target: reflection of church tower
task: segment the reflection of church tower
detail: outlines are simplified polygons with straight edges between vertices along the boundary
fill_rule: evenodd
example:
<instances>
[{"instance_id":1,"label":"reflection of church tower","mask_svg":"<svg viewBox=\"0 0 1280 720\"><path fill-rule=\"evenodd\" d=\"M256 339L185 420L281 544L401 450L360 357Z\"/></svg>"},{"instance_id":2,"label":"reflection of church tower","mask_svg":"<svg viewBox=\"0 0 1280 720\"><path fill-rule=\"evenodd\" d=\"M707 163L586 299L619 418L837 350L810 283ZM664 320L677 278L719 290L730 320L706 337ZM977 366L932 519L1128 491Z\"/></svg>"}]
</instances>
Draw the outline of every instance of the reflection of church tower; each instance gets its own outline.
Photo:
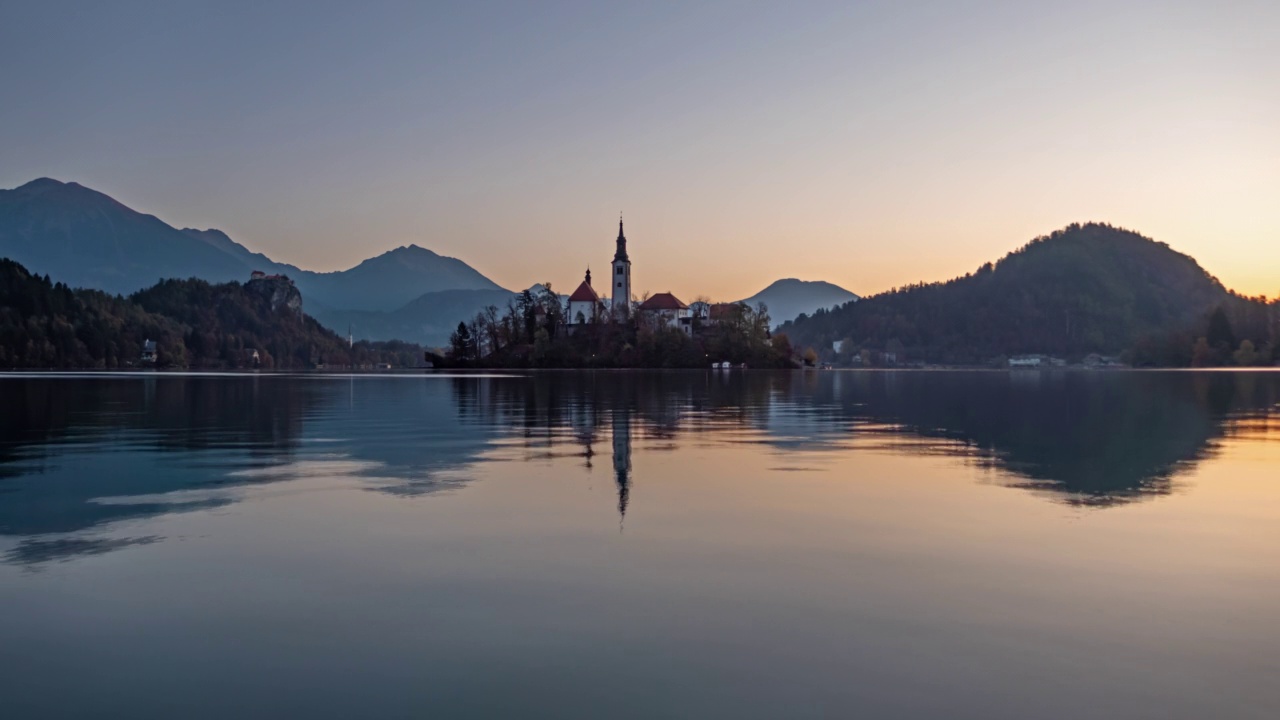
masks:
<instances>
[{"instance_id":1,"label":"reflection of church tower","mask_svg":"<svg viewBox=\"0 0 1280 720\"><path fill-rule=\"evenodd\" d=\"M631 285L631 264L628 257L622 219L620 215L619 228L619 234L616 241L616 250L612 265L613 269L612 290L612 310L615 316L624 316L630 313Z\"/></svg>"},{"instance_id":2,"label":"reflection of church tower","mask_svg":"<svg viewBox=\"0 0 1280 720\"><path fill-rule=\"evenodd\" d=\"M629 496L631 461L630 417L626 409L615 409L612 415L612 430L613 464L619 499L617 504L621 519L625 517Z\"/></svg>"}]
</instances>

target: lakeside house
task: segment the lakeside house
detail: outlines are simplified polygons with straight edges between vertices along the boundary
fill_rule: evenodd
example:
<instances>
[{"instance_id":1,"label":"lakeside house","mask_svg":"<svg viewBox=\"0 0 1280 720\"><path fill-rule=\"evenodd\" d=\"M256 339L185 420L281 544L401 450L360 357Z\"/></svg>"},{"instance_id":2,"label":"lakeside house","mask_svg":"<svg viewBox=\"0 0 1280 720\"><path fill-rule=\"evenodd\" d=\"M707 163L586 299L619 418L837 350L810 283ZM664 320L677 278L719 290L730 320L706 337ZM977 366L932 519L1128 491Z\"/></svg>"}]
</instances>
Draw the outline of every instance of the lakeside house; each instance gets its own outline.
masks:
<instances>
[{"instance_id":1,"label":"lakeside house","mask_svg":"<svg viewBox=\"0 0 1280 720\"><path fill-rule=\"evenodd\" d=\"M637 309L642 316L661 326L680 329L691 335L692 331L692 319L688 306L669 292L664 292L653 295L639 305Z\"/></svg>"},{"instance_id":2,"label":"lakeside house","mask_svg":"<svg viewBox=\"0 0 1280 720\"><path fill-rule=\"evenodd\" d=\"M144 341L140 358L140 362L144 364L156 364L158 355L157 350L157 342L146 338Z\"/></svg>"},{"instance_id":3,"label":"lakeside house","mask_svg":"<svg viewBox=\"0 0 1280 720\"><path fill-rule=\"evenodd\" d=\"M1063 367L1067 364L1063 359L1040 354L1029 354L1010 357L1007 362L1008 367L1013 368Z\"/></svg>"}]
</instances>

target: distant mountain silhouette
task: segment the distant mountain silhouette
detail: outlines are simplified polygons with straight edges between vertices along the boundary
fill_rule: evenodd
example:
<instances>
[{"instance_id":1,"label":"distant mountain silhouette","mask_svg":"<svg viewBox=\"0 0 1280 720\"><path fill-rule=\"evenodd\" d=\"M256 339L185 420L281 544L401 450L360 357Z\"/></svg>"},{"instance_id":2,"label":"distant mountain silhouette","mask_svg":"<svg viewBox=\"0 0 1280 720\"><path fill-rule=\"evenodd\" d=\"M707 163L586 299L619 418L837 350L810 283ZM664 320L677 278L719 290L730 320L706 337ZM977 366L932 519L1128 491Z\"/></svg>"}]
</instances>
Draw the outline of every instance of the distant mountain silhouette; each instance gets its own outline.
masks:
<instances>
[{"instance_id":1,"label":"distant mountain silhouette","mask_svg":"<svg viewBox=\"0 0 1280 720\"><path fill-rule=\"evenodd\" d=\"M356 339L379 340L397 339L421 344L430 347L444 347L460 321L468 320L490 305L502 308L516 295L500 288L475 290L447 290L423 294L400 308L391 312L348 310L311 307L310 311L322 324L344 333L349 328Z\"/></svg>"},{"instance_id":2,"label":"distant mountain silhouette","mask_svg":"<svg viewBox=\"0 0 1280 720\"><path fill-rule=\"evenodd\" d=\"M198 276L214 283L248 279L246 265L218 247L185 234L153 216L139 213L103 194L80 185L42 178L12 190L0 190L0 257L7 257L37 272L50 274L70 286L99 289L115 294L128 294L164 279Z\"/></svg>"},{"instance_id":3,"label":"distant mountain silhouette","mask_svg":"<svg viewBox=\"0 0 1280 720\"><path fill-rule=\"evenodd\" d=\"M767 305L771 319L776 326L796 318L802 313L811 314L819 309L830 309L858 299L857 295L829 282L821 281L807 281L791 278L776 281L756 294L742 301L754 307L760 301Z\"/></svg>"},{"instance_id":4,"label":"distant mountain silhouette","mask_svg":"<svg viewBox=\"0 0 1280 720\"><path fill-rule=\"evenodd\" d=\"M305 273L298 277L298 285L304 294L331 308L349 310L378 311L396 311L427 293L456 290L506 291L461 260L443 256L416 245L408 245L366 260L345 271L329 273Z\"/></svg>"},{"instance_id":5,"label":"distant mountain silhouette","mask_svg":"<svg viewBox=\"0 0 1280 720\"><path fill-rule=\"evenodd\" d=\"M427 293L449 290L502 290L499 286L463 262L414 245L397 248L340 272L321 273L304 270L251 251L218 230L176 229L155 217L137 212L104 194L77 184L42 178L12 190L0 190L0 257L7 257L74 287L96 288L117 294L130 294L162 279L195 277L213 282L244 281L252 270L287 274L295 281L313 310L333 309L371 311L395 311Z\"/></svg>"},{"instance_id":6,"label":"distant mountain silhouette","mask_svg":"<svg viewBox=\"0 0 1280 720\"><path fill-rule=\"evenodd\" d=\"M1093 352L1115 354L1132 347L1140 337L1190 329L1218 305L1228 302L1232 295L1190 257L1137 233L1103 224L1073 225L1035 240L994 264L988 263L973 273L945 282L914 285L865 298L856 303L791 322L782 328L798 344L825 347L845 338L866 349L882 349L898 342L909 359L937 362L980 363L1001 355L1040 352L1075 358Z\"/></svg>"}]
</instances>

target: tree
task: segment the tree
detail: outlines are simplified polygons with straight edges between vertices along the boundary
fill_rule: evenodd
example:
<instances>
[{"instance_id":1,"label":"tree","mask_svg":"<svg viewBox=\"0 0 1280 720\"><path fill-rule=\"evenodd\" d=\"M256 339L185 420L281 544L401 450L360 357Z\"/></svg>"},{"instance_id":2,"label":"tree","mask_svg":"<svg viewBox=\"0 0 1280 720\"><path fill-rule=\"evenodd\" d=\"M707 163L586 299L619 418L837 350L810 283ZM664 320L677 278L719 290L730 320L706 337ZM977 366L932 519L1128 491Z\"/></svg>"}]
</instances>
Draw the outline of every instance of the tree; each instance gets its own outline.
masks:
<instances>
[{"instance_id":1,"label":"tree","mask_svg":"<svg viewBox=\"0 0 1280 720\"><path fill-rule=\"evenodd\" d=\"M496 352L500 350L502 346L502 331L501 320L498 308L493 305L489 305L482 312L482 325L486 334L489 345L492 352Z\"/></svg>"},{"instance_id":2,"label":"tree","mask_svg":"<svg viewBox=\"0 0 1280 720\"><path fill-rule=\"evenodd\" d=\"M1199 337L1193 347L1191 363L1193 367L1208 367L1214 365L1214 353L1205 337Z\"/></svg>"},{"instance_id":3,"label":"tree","mask_svg":"<svg viewBox=\"0 0 1280 720\"><path fill-rule=\"evenodd\" d=\"M1234 332L1230 321L1223 307L1219 305L1214 311L1209 318L1206 340L1210 347L1224 358L1237 346Z\"/></svg>"},{"instance_id":4,"label":"tree","mask_svg":"<svg viewBox=\"0 0 1280 720\"><path fill-rule=\"evenodd\" d=\"M466 322L459 322L457 329L450 335L450 356L456 360L468 360L472 357L471 353L472 341L471 333Z\"/></svg>"},{"instance_id":5,"label":"tree","mask_svg":"<svg viewBox=\"0 0 1280 720\"><path fill-rule=\"evenodd\" d=\"M838 362L842 365L849 365L853 364L853 357L856 351L854 343L851 337L845 336L839 343L839 349L836 354Z\"/></svg>"},{"instance_id":6,"label":"tree","mask_svg":"<svg viewBox=\"0 0 1280 720\"><path fill-rule=\"evenodd\" d=\"M902 363L905 359L905 348L902 342L896 338L891 338L886 344L885 349L886 353L892 353L894 358L894 363Z\"/></svg>"},{"instance_id":7,"label":"tree","mask_svg":"<svg viewBox=\"0 0 1280 720\"><path fill-rule=\"evenodd\" d=\"M776 333L770 340L770 344L779 357L789 360L793 354L793 350L788 336L784 333Z\"/></svg>"},{"instance_id":8,"label":"tree","mask_svg":"<svg viewBox=\"0 0 1280 720\"><path fill-rule=\"evenodd\" d=\"M541 362L545 360L550 350L551 342L550 335L545 328L539 328L534 332L533 357L535 361Z\"/></svg>"},{"instance_id":9,"label":"tree","mask_svg":"<svg viewBox=\"0 0 1280 720\"><path fill-rule=\"evenodd\" d=\"M1233 355L1236 364L1242 366L1248 366L1257 365L1264 357L1257 352L1252 341L1247 339L1242 341L1239 347Z\"/></svg>"}]
</instances>

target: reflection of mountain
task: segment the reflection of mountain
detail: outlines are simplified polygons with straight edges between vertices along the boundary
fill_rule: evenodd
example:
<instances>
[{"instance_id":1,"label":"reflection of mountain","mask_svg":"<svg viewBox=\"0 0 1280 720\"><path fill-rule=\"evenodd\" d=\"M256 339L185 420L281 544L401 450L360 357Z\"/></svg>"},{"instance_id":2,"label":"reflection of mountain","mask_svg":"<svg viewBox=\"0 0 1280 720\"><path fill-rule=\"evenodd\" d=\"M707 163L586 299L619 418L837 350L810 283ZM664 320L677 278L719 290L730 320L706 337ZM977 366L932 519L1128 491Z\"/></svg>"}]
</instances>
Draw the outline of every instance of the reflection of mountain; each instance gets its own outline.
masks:
<instances>
[{"instance_id":1,"label":"reflection of mountain","mask_svg":"<svg viewBox=\"0 0 1280 720\"><path fill-rule=\"evenodd\" d=\"M1280 376L1266 373L909 372L755 373L543 373L520 381L488 380L487 402L471 409L505 417L545 444L590 442L607 421L618 439L618 414L627 413L626 437L658 438L721 433L726 441L764 443L778 450L853 450L904 434L936 442L931 450L977 459L1007 473L1011 485L1048 492L1072 504L1103 506L1171 491L1173 477L1212 451L1231 415L1272 411L1280 397ZM633 483L628 463L626 490ZM585 418L596 430L581 429Z\"/></svg>"},{"instance_id":2,"label":"reflection of mountain","mask_svg":"<svg viewBox=\"0 0 1280 720\"><path fill-rule=\"evenodd\" d=\"M928 373L906 374L853 373L840 378L855 388L839 395L841 411L855 413L877 423L888 423L924 437L951 440L964 444L951 450L971 454L1015 476L1014 485L1060 493L1072 504L1107 505L1147 495L1169 493L1174 475L1212 450L1214 440L1222 435L1224 417L1229 413L1270 407L1274 402L1276 386L1268 375L1260 387L1253 377L1230 374L1129 373L1014 373Z\"/></svg>"},{"instance_id":3,"label":"reflection of mountain","mask_svg":"<svg viewBox=\"0 0 1280 720\"><path fill-rule=\"evenodd\" d=\"M843 422L855 431L897 435L904 433L939 441L938 451L971 457L1008 473L1010 485L1046 491L1072 504L1103 506L1170 492L1175 475L1212 452L1231 415L1272 410L1280 396L1280 377L1266 373L1108 373L1031 371L1027 372L828 372L805 383L789 383L788 400L773 405L791 411L769 425L772 434L793 439L804 436L796 427L804 426L815 441L827 442L846 433Z\"/></svg>"},{"instance_id":4,"label":"reflection of mountain","mask_svg":"<svg viewBox=\"0 0 1280 720\"><path fill-rule=\"evenodd\" d=\"M153 375L144 377L0 379L7 412L0 414L0 535L22 539L7 557L18 562L42 562L77 555L105 552L135 543L75 535L113 522L229 504L249 485L292 479L309 474L341 474L356 466L371 488L398 494L419 494L457 484L447 472L470 461L488 445L494 433L459 422L447 381L426 379L298 378L247 375L227 377Z\"/></svg>"},{"instance_id":5,"label":"reflection of mountain","mask_svg":"<svg viewBox=\"0 0 1280 720\"><path fill-rule=\"evenodd\" d=\"M120 521L234 503L252 485L311 476L351 478L372 490L406 497L457 487L469 480L468 468L485 459L582 458L588 468L607 436L620 516L626 513L638 482L631 457L688 441L764 445L774 452L934 451L968 458L997 468L1002 482L1084 506L1104 506L1173 491L1175 477L1212 452L1235 417L1272 414L1280 401L1280 373L1017 373L941 372L720 373L694 372L563 372L504 377L472 376L383 377L171 376L0 379L6 412L0 414L0 539L11 562L34 564L159 541L153 533L101 537L101 528Z\"/></svg>"},{"instance_id":6,"label":"reflection of mountain","mask_svg":"<svg viewBox=\"0 0 1280 720\"><path fill-rule=\"evenodd\" d=\"M105 496L150 496L224 481L227 471L251 467L292 452L297 445L302 417L316 396L252 378L149 377L111 380L3 380L6 413L0 414L0 479L0 498L0 535L25 535L70 532L119 519L172 511L172 503L111 504L94 501Z\"/></svg>"}]
</instances>

